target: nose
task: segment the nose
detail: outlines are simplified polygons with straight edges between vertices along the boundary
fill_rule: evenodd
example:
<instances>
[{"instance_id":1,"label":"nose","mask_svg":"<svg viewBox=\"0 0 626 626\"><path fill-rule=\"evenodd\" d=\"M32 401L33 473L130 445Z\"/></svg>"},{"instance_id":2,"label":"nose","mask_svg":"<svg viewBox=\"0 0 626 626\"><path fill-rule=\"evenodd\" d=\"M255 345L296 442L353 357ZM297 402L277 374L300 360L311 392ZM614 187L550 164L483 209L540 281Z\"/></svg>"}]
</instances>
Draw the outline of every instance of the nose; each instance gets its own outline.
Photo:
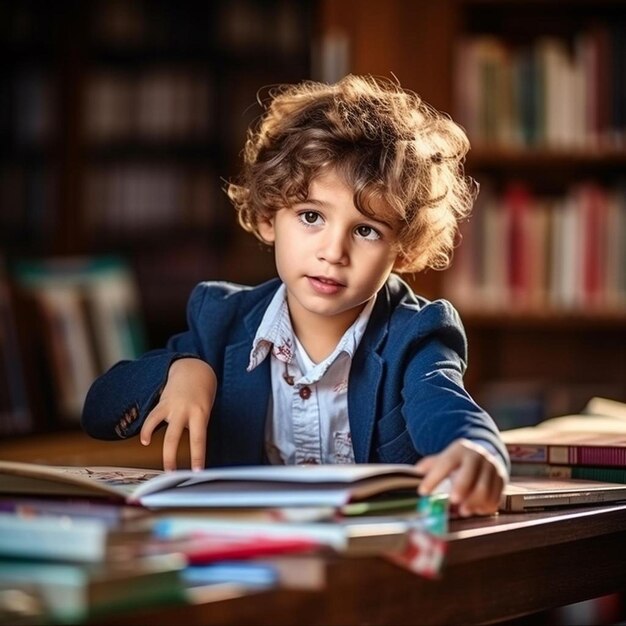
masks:
<instances>
[{"instance_id":1,"label":"nose","mask_svg":"<svg viewBox=\"0 0 626 626\"><path fill-rule=\"evenodd\" d=\"M349 257L347 237L343 232L338 229L326 229L321 235L317 255L318 260L323 260L331 264L346 265Z\"/></svg>"}]
</instances>

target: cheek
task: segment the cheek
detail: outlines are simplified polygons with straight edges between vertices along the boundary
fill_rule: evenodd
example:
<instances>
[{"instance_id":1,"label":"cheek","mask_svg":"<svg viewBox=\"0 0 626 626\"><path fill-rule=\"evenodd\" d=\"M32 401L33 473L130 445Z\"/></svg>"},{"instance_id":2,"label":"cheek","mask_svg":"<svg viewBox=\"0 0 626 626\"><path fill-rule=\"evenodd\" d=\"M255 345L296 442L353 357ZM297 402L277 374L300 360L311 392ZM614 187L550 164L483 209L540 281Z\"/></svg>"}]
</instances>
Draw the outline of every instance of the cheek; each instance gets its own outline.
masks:
<instances>
[{"instance_id":1,"label":"cheek","mask_svg":"<svg viewBox=\"0 0 626 626\"><path fill-rule=\"evenodd\" d=\"M362 260L363 264L369 266L369 271L373 273L383 273L388 269L393 267L397 258L397 254L387 246L383 249L378 249L374 251L369 250L364 253Z\"/></svg>"},{"instance_id":2,"label":"cheek","mask_svg":"<svg viewBox=\"0 0 626 626\"><path fill-rule=\"evenodd\" d=\"M279 237L274 243L274 254L277 271L281 277L289 273L297 261L299 255L297 253L297 246L295 246L290 242L289 238Z\"/></svg>"},{"instance_id":3,"label":"cheek","mask_svg":"<svg viewBox=\"0 0 626 626\"><path fill-rule=\"evenodd\" d=\"M363 267L367 267L366 273L371 281L372 284L376 284L379 288L386 281L389 275L393 270L397 255L394 253L385 253L368 265L367 266L364 262Z\"/></svg>"}]
</instances>

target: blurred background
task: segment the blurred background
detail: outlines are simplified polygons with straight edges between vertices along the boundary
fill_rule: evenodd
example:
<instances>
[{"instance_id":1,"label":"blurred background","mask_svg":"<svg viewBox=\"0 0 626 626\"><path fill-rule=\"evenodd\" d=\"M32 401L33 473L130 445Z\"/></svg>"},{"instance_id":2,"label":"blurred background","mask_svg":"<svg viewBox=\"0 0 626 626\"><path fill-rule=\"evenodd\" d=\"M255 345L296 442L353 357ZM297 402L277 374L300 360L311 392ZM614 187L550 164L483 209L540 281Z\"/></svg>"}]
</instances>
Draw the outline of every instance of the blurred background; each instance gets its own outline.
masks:
<instances>
[{"instance_id":1,"label":"blurred background","mask_svg":"<svg viewBox=\"0 0 626 626\"><path fill-rule=\"evenodd\" d=\"M261 112L256 102L274 84L308 79L335 81L348 72L392 76L465 126L473 145L465 169L481 184L481 194L450 269L407 277L419 292L431 298L447 297L461 310L470 345L467 387L504 428L534 424L550 416L580 411L593 395L626 401L626 117L626 2L603 0L384 0L1 0L0 5L1 84L0 99L0 438L76 428L84 395L93 378L116 361L162 345L171 334L185 329L185 304L197 281L221 279L253 284L274 276L273 256L239 227L223 190L224 182L236 176L247 127Z\"/></svg>"}]
</instances>

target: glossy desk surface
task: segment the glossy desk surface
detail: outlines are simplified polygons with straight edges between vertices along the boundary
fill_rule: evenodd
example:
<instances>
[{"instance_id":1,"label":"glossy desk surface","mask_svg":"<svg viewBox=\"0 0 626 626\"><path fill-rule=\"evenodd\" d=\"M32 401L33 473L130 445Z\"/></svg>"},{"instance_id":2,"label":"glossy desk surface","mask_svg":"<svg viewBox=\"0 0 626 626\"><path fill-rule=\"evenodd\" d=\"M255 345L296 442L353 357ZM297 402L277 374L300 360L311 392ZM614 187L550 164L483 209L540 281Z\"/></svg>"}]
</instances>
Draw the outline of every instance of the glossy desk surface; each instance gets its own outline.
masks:
<instances>
[{"instance_id":1,"label":"glossy desk surface","mask_svg":"<svg viewBox=\"0 0 626 626\"><path fill-rule=\"evenodd\" d=\"M626 508L625 504L547 513L509 514L451 522L446 561L440 579L432 580L414 575L380 557L330 557L327 562L325 587L318 591L280 590L220 599L208 603L165 609L144 610L106 620L107 624L312 624L320 625L353 624L471 624L496 622L626 589L626 567L624 559L626 540Z\"/></svg>"},{"instance_id":2,"label":"glossy desk surface","mask_svg":"<svg viewBox=\"0 0 626 626\"><path fill-rule=\"evenodd\" d=\"M143 610L107 618L105 624L207 624L301 624L331 625L336 624L463 624L496 622L626 589L626 504L521 514L505 514L450 522L446 560L440 580L429 580L412 574L380 557L328 557L326 565L326 583L322 589L313 591L283 589L244 595L226 593L202 604ZM0 456L7 459L64 464L123 465L127 464L156 467L160 464L160 445L143 448L135 441L115 442L96 442L79 433L67 433L43 438L0 442Z\"/></svg>"}]
</instances>

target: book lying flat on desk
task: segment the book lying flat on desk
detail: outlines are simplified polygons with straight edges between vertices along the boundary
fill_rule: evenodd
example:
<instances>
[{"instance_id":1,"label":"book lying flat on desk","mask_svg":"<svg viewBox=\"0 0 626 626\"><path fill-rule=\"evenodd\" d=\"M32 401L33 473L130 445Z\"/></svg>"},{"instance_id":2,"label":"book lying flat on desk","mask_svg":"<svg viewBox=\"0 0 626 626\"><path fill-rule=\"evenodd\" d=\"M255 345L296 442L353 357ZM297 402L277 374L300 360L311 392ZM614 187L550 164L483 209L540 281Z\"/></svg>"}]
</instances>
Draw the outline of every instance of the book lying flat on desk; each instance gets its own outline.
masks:
<instances>
[{"instance_id":1,"label":"book lying flat on desk","mask_svg":"<svg viewBox=\"0 0 626 626\"><path fill-rule=\"evenodd\" d=\"M621 484L598 481L541 477L531 477L513 476L504 491L501 501L500 510L506 512L527 512L565 506L582 506L604 504L626 500L626 484Z\"/></svg>"},{"instance_id":2,"label":"book lying flat on desk","mask_svg":"<svg viewBox=\"0 0 626 626\"><path fill-rule=\"evenodd\" d=\"M42 614L37 621L29 621L24 623L59 624L80 624L89 617L103 618L123 610L166 605L183 605L187 600L182 575L185 561L180 554L168 554L147 558L130 560L125 563L97 563L42 562L36 560L3 558L0 562L0 588L22 590L36 596L42 604Z\"/></svg>"},{"instance_id":3,"label":"book lying flat on desk","mask_svg":"<svg viewBox=\"0 0 626 626\"><path fill-rule=\"evenodd\" d=\"M512 461L515 462L618 467L626 465L626 433L591 432L587 431L568 431L552 430L548 428L531 427L512 431L503 431L502 436Z\"/></svg>"},{"instance_id":4,"label":"book lying flat on desk","mask_svg":"<svg viewBox=\"0 0 626 626\"><path fill-rule=\"evenodd\" d=\"M626 404L601 398L592 398L581 414L555 417L546 420L535 426L502 431L502 437L513 463L539 464L617 468L626 466Z\"/></svg>"},{"instance_id":5,"label":"book lying flat on desk","mask_svg":"<svg viewBox=\"0 0 626 626\"><path fill-rule=\"evenodd\" d=\"M291 466L255 466L208 469L200 471L180 470L170 472L120 467L71 467L0 461L0 493L43 494L71 496L102 497L150 508L181 507L201 507L306 506L339 507L351 502L361 501L382 494L418 487L421 477L413 465L401 464L317 465Z\"/></svg>"}]
</instances>

